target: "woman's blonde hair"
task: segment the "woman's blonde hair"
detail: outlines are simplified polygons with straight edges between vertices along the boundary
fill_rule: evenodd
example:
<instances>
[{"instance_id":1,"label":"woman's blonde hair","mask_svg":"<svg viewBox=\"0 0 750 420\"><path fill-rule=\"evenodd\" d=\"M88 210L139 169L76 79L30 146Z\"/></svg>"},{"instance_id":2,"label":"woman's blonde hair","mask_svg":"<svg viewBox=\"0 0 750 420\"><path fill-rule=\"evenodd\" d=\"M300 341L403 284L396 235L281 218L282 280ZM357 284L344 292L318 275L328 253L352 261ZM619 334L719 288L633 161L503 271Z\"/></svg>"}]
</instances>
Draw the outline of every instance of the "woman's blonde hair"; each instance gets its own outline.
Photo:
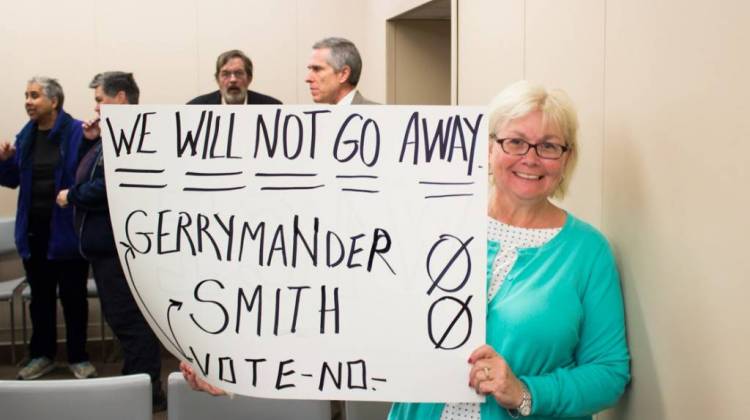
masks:
<instances>
[{"instance_id":1,"label":"woman's blonde hair","mask_svg":"<svg viewBox=\"0 0 750 420\"><path fill-rule=\"evenodd\" d=\"M492 101L489 106L489 125L490 137L495 136L495 131L512 120L523 117L535 111L541 111L544 127L553 127L562 135L562 139L568 148L568 156L560 182L551 197L560 198L565 196L571 178L577 163L579 148L577 140L578 121L575 109L568 95L563 91L558 89L548 90L545 87L523 80L514 83L502 90Z\"/></svg>"}]
</instances>

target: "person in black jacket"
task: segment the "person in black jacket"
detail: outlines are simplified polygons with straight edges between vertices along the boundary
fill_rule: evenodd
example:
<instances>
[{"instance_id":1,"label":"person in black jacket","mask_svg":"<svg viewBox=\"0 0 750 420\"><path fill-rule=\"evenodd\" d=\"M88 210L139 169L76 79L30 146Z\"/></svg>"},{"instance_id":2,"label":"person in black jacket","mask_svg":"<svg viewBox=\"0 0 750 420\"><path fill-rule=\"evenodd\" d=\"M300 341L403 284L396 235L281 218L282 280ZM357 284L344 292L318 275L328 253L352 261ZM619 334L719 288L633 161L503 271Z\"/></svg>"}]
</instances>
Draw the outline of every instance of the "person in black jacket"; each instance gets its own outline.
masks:
<instances>
[{"instance_id":1,"label":"person in black jacket","mask_svg":"<svg viewBox=\"0 0 750 420\"><path fill-rule=\"evenodd\" d=\"M252 105L259 104L282 104L278 99L248 89L253 77L253 63L241 50L230 50L218 55L216 66L215 79L220 89L216 91L193 98L188 104L212 105L227 104L233 105L244 104Z\"/></svg>"},{"instance_id":2,"label":"person in black jacket","mask_svg":"<svg viewBox=\"0 0 750 420\"><path fill-rule=\"evenodd\" d=\"M79 162L74 186L58 193L57 202L60 207L74 205L76 226L79 232L81 253L91 263L105 318L120 342L123 350L123 374L147 373L151 376L154 408L158 410L165 408L165 400L160 381L161 360L159 342L141 313L129 288L118 257L107 200L99 122L97 118L83 124L83 140L79 153ZM116 72L105 72L95 76L89 86L95 89L96 112L98 117L101 104L138 104L139 90L132 73Z\"/></svg>"}]
</instances>

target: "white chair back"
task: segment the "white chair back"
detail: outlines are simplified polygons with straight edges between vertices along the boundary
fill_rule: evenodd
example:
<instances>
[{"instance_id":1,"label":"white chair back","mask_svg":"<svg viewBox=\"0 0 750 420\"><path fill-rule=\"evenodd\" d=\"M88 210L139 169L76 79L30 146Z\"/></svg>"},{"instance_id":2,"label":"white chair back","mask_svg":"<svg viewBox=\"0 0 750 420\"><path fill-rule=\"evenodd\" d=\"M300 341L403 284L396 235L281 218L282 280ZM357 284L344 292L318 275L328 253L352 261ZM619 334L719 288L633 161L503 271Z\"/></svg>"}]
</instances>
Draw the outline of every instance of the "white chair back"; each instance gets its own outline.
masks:
<instances>
[{"instance_id":1,"label":"white chair back","mask_svg":"<svg viewBox=\"0 0 750 420\"><path fill-rule=\"evenodd\" d=\"M387 420L391 405L390 402L358 401L345 401L345 420Z\"/></svg>"},{"instance_id":2,"label":"white chair back","mask_svg":"<svg viewBox=\"0 0 750 420\"><path fill-rule=\"evenodd\" d=\"M290 400L257 398L245 396L236 396L232 398L225 396L214 397L206 393L194 391L189 387L179 371L169 374L168 383L168 420L199 420L210 419L233 420L283 420L294 419L317 420L331 420L331 411L330 402L325 400Z\"/></svg>"},{"instance_id":3,"label":"white chair back","mask_svg":"<svg viewBox=\"0 0 750 420\"><path fill-rule=\"evenodd\" d=\"M98 419L117 420L152 420L151 384L149 376L145 374L133 375L103 378L60 380L35 380L31 381L9 380L0 380L0 410L4 419L25 420L51 419L60 420Z\"/></svg>"}]
</instances>

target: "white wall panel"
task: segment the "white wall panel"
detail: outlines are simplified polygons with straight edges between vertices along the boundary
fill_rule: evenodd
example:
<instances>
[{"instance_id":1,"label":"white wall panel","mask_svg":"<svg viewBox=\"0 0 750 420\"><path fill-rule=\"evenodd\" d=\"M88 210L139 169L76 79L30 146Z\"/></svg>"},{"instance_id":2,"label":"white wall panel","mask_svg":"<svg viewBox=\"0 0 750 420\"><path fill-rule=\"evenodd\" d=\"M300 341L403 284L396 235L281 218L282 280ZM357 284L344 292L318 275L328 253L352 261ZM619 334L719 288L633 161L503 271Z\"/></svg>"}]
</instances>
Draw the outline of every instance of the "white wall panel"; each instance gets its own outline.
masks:
<instances>
[{"instance_id":1,"label":"white wall panel","mask_svg":"<svg viewBox=\"0 0 750 420\"><path fill-rule=\"evenodd\" d=\"M702 418L745 419L750 405L744 394L750 384L750 335L747 279L750 267L747 256L747 240L750 230L746 215L750 200L746 192L750 179L747 164L750 153L747 94L750 90L750 56L748 50L750 7L746 2L732 1L707 2L610 0L607 4L606 106L603 225L618 250L625 288L634 378L630 395L613 414L611 418L668 419Z\"/></svg>"},{"instance_id":2,"label":"white wall panel","mask_svg":"<svg viewBox=\"0 0 750 420\"><path fill-rule=\"evenodd\" d=\"M296 84L291 82L297 80L299 72L295 58L298 46L296 41L297 25L297 0L266 1L227 0L220 2L197 2L197 46L196 63L199 69L196 95L212 91L218 88L214 78L216 57L222 52L232 49L240 49L250 57L254 65L254 76L250 89L275 97L285 103L297 103Z\"/></svg>"},{"instance_id":3,"label":"white wall panel","mask_svg":"<svg viewBox=\"0 0 750 420\"><path fill-rule=\"evenodd\" d=\"M524 0L497 1L493 0L473 0L458 2L458 103L464 105L486 105L504 87L513 82L524 78L524 33L525 21Z\"/></svg>"},{"instance_id":4,"label":"white wall panel","mask_svg":"<svg viewBox=\"0 0 750 420\"><path fill-rule=\"evenodd\" d=\"M525 53L525 78L551 87L562 88L570 95L578 110L579 124L579 161L570 186L569 193L561 204L565 208L597 227L601 227L601 205L603 130L604 28L605 8L602 0L567 0L563 2L551 2L544 0L528 0L526 4Z\"/></svg>"}]
</instances>

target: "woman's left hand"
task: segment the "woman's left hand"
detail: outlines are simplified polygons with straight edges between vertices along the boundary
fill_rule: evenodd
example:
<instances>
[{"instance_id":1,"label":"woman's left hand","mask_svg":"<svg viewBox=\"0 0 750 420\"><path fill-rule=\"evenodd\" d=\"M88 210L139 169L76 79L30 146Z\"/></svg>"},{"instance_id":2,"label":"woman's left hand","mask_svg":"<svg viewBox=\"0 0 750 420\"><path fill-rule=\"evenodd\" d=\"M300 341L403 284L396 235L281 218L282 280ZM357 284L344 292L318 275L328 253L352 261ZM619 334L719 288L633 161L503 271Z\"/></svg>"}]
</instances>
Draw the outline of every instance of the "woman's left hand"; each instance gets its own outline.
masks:
<instances>
[{"instance_id":1,"label":"woman's left hand","mask_svg":"<svg viewBox=\"0 0 750 420\"><path fill-rule=\"evenodd\" d=\"M520 406L523 399L524 384L517 378L502 356L500 356L490 345L483 345L475 350L470 356L469 361L473 366L470 372L469 385L482 395L492 395L500 406L509 409L515 409Z\"/></svg>"},{"instance_id":2,"label":"woman's left hand","mask_svg":"<svg viewBox=\"0 0 750 420\"><path fill-rule=\"evenodd\" d=\"M193 390L198 391L206 392L214 396L226 395L227 393L223 390L210 384L199 377L188 363L181 361L179 366L184 378L188 384Z\"/></svg>"}]
</instances>

